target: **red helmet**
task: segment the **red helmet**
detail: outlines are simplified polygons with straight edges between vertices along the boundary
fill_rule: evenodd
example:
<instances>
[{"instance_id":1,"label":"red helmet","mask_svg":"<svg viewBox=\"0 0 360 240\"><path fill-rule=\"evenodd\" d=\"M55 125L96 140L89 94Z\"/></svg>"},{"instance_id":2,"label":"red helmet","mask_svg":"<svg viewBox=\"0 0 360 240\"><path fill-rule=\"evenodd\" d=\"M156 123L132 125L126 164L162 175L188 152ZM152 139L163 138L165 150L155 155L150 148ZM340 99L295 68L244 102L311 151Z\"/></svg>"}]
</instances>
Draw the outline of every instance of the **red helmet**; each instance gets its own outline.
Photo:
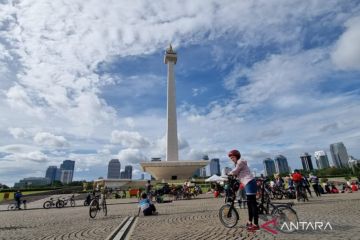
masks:
<instances>
[{"instance_id":1,"label":"red helmet","mask_svg":"<svg viewBox=\"0 0 360 240\"><path fill-rule=\"evenodd\" d=\"M228 154L229 157L234 156L238 159L242 158L241 157L241 155L239 151L237 150L231 150Z\"/></svg>"}]
</instances>

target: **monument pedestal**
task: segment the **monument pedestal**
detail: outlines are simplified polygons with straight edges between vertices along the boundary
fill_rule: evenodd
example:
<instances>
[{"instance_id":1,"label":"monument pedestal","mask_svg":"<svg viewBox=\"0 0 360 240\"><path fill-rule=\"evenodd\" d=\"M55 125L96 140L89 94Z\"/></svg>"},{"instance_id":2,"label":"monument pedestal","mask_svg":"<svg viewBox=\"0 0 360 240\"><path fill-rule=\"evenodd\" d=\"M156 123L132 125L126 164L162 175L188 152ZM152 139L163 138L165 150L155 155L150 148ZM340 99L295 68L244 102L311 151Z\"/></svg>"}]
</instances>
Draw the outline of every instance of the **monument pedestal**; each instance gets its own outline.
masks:
<instances>
[{"instance_id":1,"label":"monument pedestal","mask_svg":"<svg viewBox=\"0 0 360 240\"><path fill-rule=\"evenodd\" d=\"M199 168L205 167L209 162L207 161L165 161L163 162L144 162L140 163L141 167L142 167L143 171L147 172L153 176L157 180L162 180L162 179L166 180L189 179L193 175L195 171Z\"/></svg>"}]
</instances>

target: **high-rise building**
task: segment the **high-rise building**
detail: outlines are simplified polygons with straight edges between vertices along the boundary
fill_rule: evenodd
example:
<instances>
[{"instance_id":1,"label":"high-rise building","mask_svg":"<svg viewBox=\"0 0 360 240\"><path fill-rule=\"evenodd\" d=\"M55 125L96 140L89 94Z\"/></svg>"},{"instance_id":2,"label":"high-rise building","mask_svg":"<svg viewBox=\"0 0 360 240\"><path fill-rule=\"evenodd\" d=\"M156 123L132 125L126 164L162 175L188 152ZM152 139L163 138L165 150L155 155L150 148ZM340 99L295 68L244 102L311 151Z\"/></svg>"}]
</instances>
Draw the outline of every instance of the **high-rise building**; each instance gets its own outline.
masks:
<instances>
[{"instance_id":1,"label":"high-rise building","mask_svg":"<svg viewBox=\"0 0 360 240\"><path fill-rule=\"evenodd\" d=\"M221 175L220 166L220 159L216 158L214 158L210 160L210 174L211 176L215 174L220 176Z\"/></svg>"},{"instance_id":2,"label":"high-rise building","mask_svg":"<svg viewBox=\"0 0 360 240\"><path fill-rule=\"evenodd\" d=\"M64 160L62 164L60 165L60 169L65 170L70 170L74 171L75 161L71 160Z\"/></svg>"},{"instance_id":3,"label":"high-rise building","mask_svg":"<svg viewBox=\"0 0 360 240\"><path fill-rule=\"evenodd\" d=\"M120 175L121 165L118 159L113 159L109 161L108 167L108 171L107 178L110 179L120 179Z\"/></svg>"},{"instance_id":4,"label":"high-rise building","mask_svg":"<svg viewBox=\"0 0 360 240\"><path fill-rule=\"evenodd\" d=\"M59 168L56 169L56 174L55 179L56 181L60 181L61 175L61 169Z\"/></svg>"},{"instance_id":5,"label":"high-rise building","mask_svg":"<svg viewBox=\"0 0 360 240\"><path fill-rule=\"evenodd\" d=\"M333 163L335 167L340 168L348 167L348 165L349 157L345 146L342 142L338 142L330 145L330 150L332 157Z\"/></svg>"},{"instance_id":6,"label":"high-rise building","mask_svg":"<svg viewBox=\"0 0 360 240\"><path fill-rule=\"evenodd\" d=\"M132 173L133 167L131 165L127 165L126 167L125 165L125 178L128 179L132 179Z\"/></svg>"},{"instance_id":7,"label":"high-rise building","mask_svg":"<svg viewBox=\"0 0 360 240\"><path fill-rule=\"evenodd\" d=\"M354 172L358 169L360 169L360 160L353 157L354 156L349 156L349 163L348 161L349 166L352 170Z\"/></svg>"},{"instance_id":8,"label":"high-rise building","mask_svg":"<svg viewBox=\"0 0 360 240\"><path fill-rule=\"evenodd\" d=\"M200 168L195 171L194 176L203 177L204 177L208 176L207 172L210 172L210 168L207 166ZM206 161L210 160L209 159L208 155L204 155L202 158L202 160Z\"/></svg>"},{"instance_id":9,"label":"high-rise building","mask_svg":"<svg viewBox=\"0 0 360 240\"><path fill-rule=\"evenodd\" d=\"M121 171L120 174L120 179L126 179L125 171Z\"/></svg>"},{"instance_id":10,"label":"high-rise building","mask_svg":"<svg viewBox=\"0 0 360 240\"><path fill-rule=\"evenodd\" d=\"M316 162L317 168L320 169L328 168L330 167L327 155L325 151L321 150L322 151L316 151L314 154L314 155Z\"/></svg>"},{"instance_id":11,"label":"high-rise building","mask_svg":"<svg viewBox=\"0 0 360 240\"><path fill-rule=\"evenodd\" d=\"M143 172L141 175L141 180L144 180L145 178L145 174Z\"/></svg>"},{"instance_id":12,"label":"high-rise building","mask_svg":"<svg viewBox=\"0 0 360 240\"><path fill-rule=\"evenodd\" d=\"M226 168L223 168L221 172L221 176L224 176L228 174L232 169L228 167L224 167Z\"/></svg>"},{"instance_id":13,"label":"high-rise building","mask_svg":"<svg viewBox=\"0 0 360 240\"><path fill-rule=\"evenodd\" d=\"M46 171L46 173L45 177L49 179L51 183L55 180L56 180L56 174L58 169L57 166L49 166Z\"/></svg>"},{"instance_id":14,"label":"high-rise building","mask_svg":"<svg viewBox=\"0 0 360 240\"><path fill-rule=\"evenodd\" d=\"M265 176L272 176L275 172L276 174L276 170L274 160L273 160L270 158L265 158L267 159L263 160L263 163Z\"/></svg>"},{"instance_id":15,"label":"high-rise building","mask_svg":"<svg viewBox=\"0 0 360 240\"><path fill-rule=\"evenodd\" d=\"M73 170L61 170L61 174L60 181L63 183L67 184L72 182L73 176Z\"/></svg>"},{"instance_id":16,"label":"high-rise building","mask_svg":"<svg viewBox=\"0 0 360 240\"><path fill-rule=\"evenodd\" d=\"M275 164L275 166L276 172L281 174L284 173L290 173L288 163L287 158L282 155L279 155L274 158Z\"/></svg>"},{"instance_id":17,"label":"high-rise building","mask_svg":"<svg viewBox=\"0 0 360 240\"><path fill-rule=\"evenodd\" d=\"M303 169L303 170L308 171L312 171L314 169L312 164L311 155L307 154L309 153L305 153L301 156L300 157L302 163Z\"/></svg>"},{"instance_id":18,"label":"high-rise building","mask_svg":"<svg viewBox=\"0 0 360 240\"><path fill-rule=\"evenodd\" d=\"M73 179L74 170L75 162L76 161L70 160L64 160L62 164L60 166L60 171L57 175L60 173L60 181L64 183L71 183Z\"/></svg>"}]
</instances>

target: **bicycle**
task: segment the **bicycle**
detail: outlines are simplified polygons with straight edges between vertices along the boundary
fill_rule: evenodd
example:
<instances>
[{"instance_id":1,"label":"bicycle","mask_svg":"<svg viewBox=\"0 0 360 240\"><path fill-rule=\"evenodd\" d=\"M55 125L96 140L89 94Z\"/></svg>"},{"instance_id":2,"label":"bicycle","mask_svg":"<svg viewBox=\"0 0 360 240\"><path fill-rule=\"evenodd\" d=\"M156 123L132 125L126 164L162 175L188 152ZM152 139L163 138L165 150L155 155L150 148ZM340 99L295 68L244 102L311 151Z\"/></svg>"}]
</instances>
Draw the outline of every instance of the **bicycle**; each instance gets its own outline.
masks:
<instances>
[{"instance_id":1,"label":"bicycle","mask_svg":"<svg viewBox=\"0 0 360 240\"><path fill-rule=\"evenodd\" d=\"M99 196L95 196L95 197L90 203L89 210L89 214L91 218L95 218L98 212L102 211L105 217L106 215L107 217L107 206L105 196L103 193L103 197L101 199L101 203L99 203Z\"/></svg>"},{"instance_id":2,"label":"bicycle","mask_svg":"<svg viewBox=\"0 0 360 240\"><path fill-rule=\"evenodd\" d=\"M296 186L297 198L298 203L301 200L303 200L303 202L308 201L310 200L308 199L305 187L301 184L303 183L298 183L297 188Z\"/></svg>"},{"instance_id":3,"label":"bicycle","mask_svg":"<svg viewBox=\"0 0 360 240\"><path fill-rule=\"evenodd\" d=\"M20 205L18 209L16 201L15 203L10 203L7 208L8 211L19 210L23 209L26 210L27 208L26 202L27 202L26 200L22 200L20 203ZM21 205L23 205L23 208L21 208Z\"/></svg>"},{"instance_id":4,"label":"bicycle","mask_svg":"<svg viewBox=\"0 0 360 240\"><path fill-rule=\"evenodd\" d=\"M43 207L44 209L48 209L53 207L60 208L64 207L65 206L65 202L62 199L58 198L56 202L55 202L53 198L48 199L50 200L44 202Z\"/></svg>"},{"instance_id":5,"label":"bicycle","mask_svg":"<svg viewBox=\"0 0 360 240\"><path fill-rule=\"evenodd\" d=\"M298 218L296 211L292 207L294 203L270 203L270 196L266 193L265 189L265 185L268 180L264 180L262 183L261 194L261 200L258 204L258 209L259 215L271 215L273 219L276 219L276 228L282 232L289 233L295 230L285 229L280 228L286 223L289 227L290 223L297 224ZM231 197L228 198L228 203L222 206L219 211L219 218L221 222L225 227L230 228L236 226L239 219L239 214L234 206L235 202L235 194L238 187L238 181L234 176L229 176L228 179L231 192Z\"/></svg>"},{"instance_id":6,"label":"bicycle","mask_svg":"<svg viewBox=\"0 0 360 240\"><path fill-rule=\"evenodd\" d=\"M73 194L70 198L64 199L66 198L61 199L62 202L63 200L63 204L65 207L68 203L69 202L70 202L70 206L73 207L75 207L75 198Z\"/></svg>"}]
</instances>

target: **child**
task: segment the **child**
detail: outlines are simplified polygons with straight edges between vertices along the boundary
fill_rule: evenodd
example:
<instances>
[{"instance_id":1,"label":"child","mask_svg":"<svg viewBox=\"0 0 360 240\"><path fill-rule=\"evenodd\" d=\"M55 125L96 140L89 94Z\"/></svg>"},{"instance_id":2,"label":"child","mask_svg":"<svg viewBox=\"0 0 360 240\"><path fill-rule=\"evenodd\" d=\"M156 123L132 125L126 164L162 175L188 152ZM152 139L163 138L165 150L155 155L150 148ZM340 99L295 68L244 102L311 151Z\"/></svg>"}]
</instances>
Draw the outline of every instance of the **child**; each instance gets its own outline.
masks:
<instances>
[{"instance_id":1,"label":"child","mask_svg":"<svg viewBox=\"0 0 360 240\"><path fill-rule=\"evenodd\" d=\"M138 217L140 213L140 209L141 211L142 209L144 216L154 215L157 215L156 209L153 203L147 198L147 194L142 192L141 199L139 202L139 206Z\"/></svg>"}]
</instances>

